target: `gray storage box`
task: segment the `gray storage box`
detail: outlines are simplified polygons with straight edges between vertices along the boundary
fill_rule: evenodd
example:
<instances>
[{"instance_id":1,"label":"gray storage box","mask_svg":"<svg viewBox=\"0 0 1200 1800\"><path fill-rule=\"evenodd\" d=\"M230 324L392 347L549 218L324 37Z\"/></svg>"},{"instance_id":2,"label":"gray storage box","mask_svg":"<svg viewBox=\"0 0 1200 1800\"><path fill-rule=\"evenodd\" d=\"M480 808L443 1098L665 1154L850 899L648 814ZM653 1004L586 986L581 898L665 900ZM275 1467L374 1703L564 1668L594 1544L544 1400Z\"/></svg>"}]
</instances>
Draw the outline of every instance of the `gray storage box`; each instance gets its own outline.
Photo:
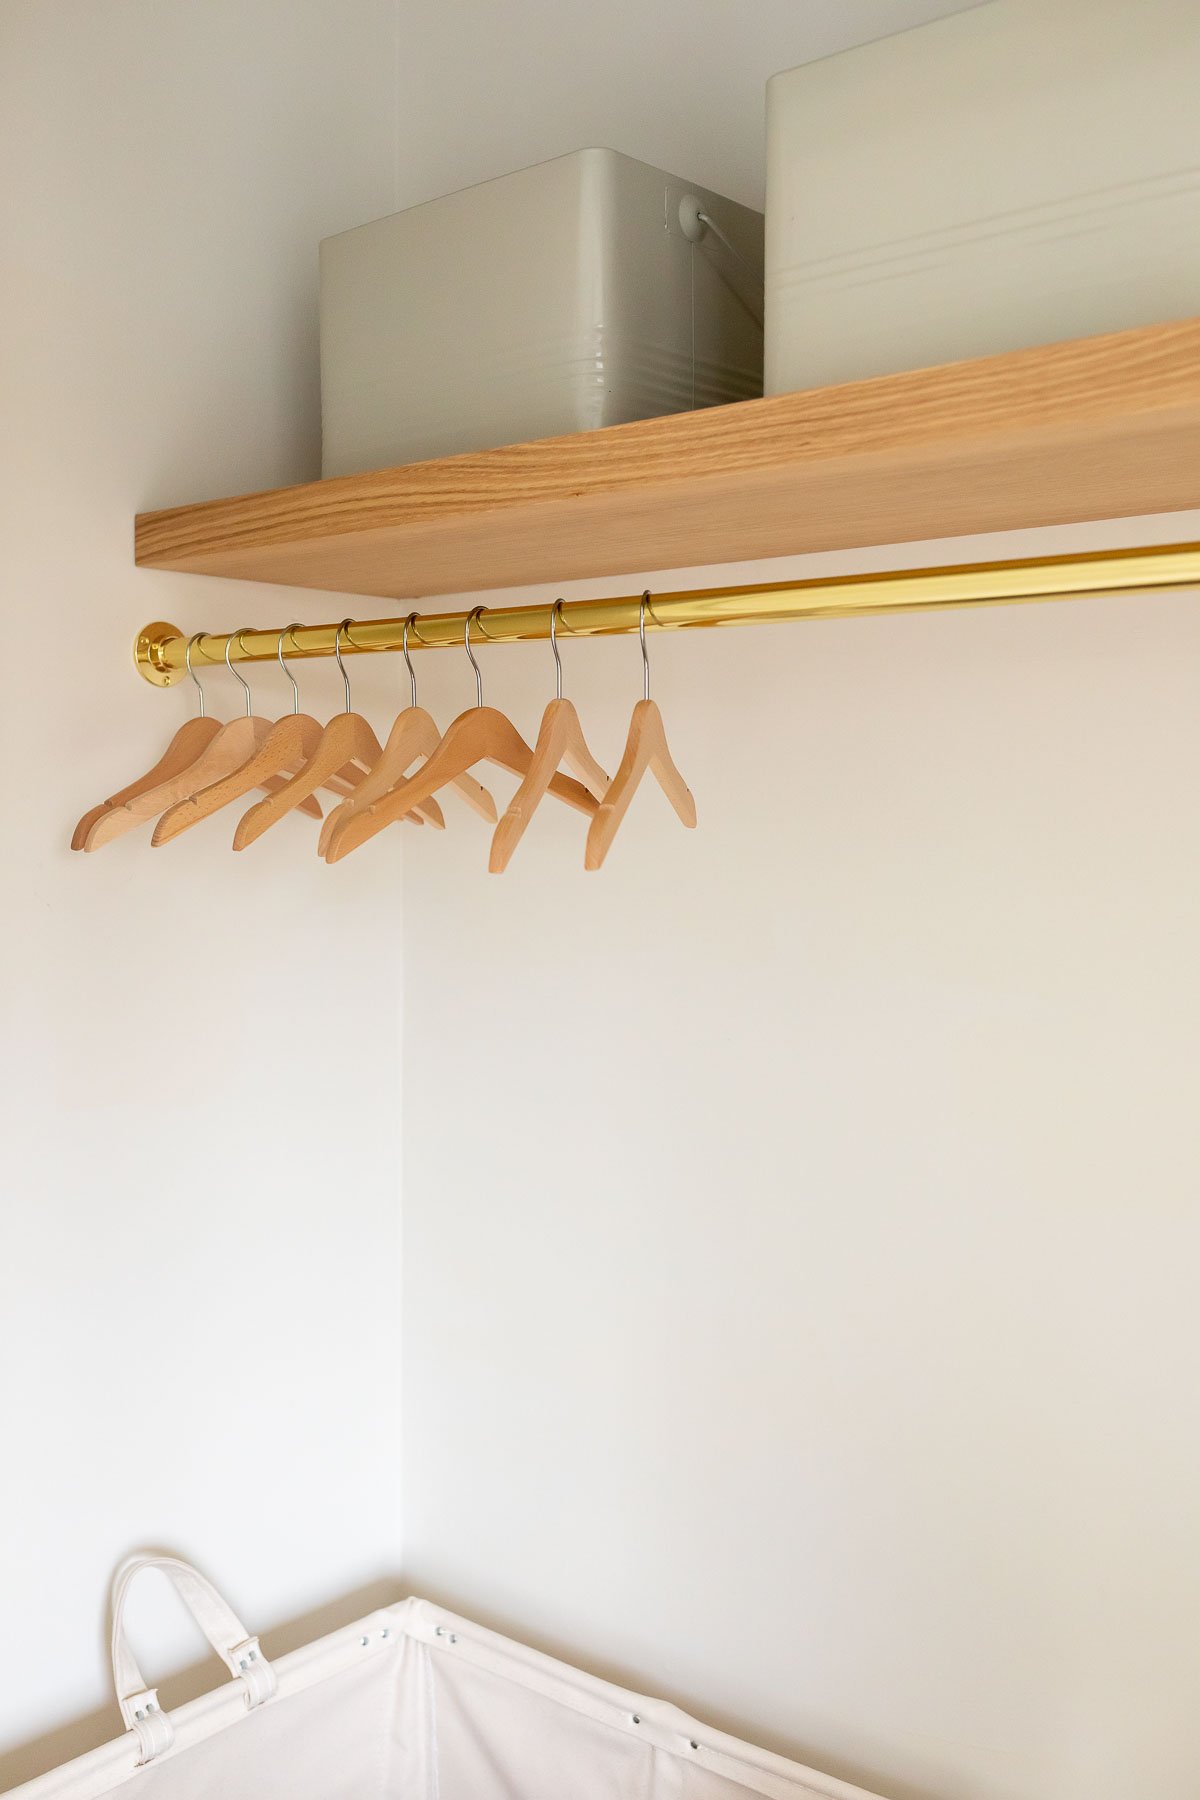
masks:
<instances>
[{"instance_id":1,"label":"gray storage box","mask_svg":"<svg viewBox=\"0 0 1200 1800\"><path fill-rule=\"evenodd\" d=\"M330 476L566 433L755 396L762 392L762 214L608 149L586 149L327 238L320 246L321 360L324 476ZM680 201L693 195L738 252L733 256L710 229L694 242L680 217Z\"/></svg>"},{"instance_id":2,"label":"gray storage box","mask_svg":"<svg viewBox=\"0 0 1200 1800\"><path fill-rule=\"evenodd\" d=\"M1200 0L996 0L990 4L774 77L768 85L767 392L788 391L1143 325L1200 312Z\"/></svg>"}]
</instances>

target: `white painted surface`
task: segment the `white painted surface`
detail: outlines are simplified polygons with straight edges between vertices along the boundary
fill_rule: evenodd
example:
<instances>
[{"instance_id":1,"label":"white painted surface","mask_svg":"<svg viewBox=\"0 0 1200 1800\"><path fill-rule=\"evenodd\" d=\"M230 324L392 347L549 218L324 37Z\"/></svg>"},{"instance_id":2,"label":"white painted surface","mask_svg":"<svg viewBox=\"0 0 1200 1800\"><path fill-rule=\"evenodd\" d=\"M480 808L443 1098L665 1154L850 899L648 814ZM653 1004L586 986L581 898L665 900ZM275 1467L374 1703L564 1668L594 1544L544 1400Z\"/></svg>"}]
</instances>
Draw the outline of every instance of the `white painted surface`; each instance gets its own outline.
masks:
<instances>
[{"instance_id":1,"label":"white painted surface","mask_svg":"<svg viewBox=\"0 0 1200 1800\"><path fill-rule=\"evenodd\" d=\"M582 0L456 0L453 5L430 5L427 0L398 0L400 39L397 183L400 204L407 205L588 145L604 144L672 171L761 210L764 197L764 92L766 80L777 71L968 8L966 0L759 0L749 7L732 0L607 0L601 7Z\"/></svg>"},{"instance_id":2,"label":"white painted surface","mask_svg":"<svg viewBox=\"0 0 1200 1800\"><path fill-rule=\"evenodd\" d=\"M1194 1687L1200 1463L1193 1424L1200 1355L1195 1305L1200 969L1193 947L1199 860L1196 594L773 628L652 640L653 686L701 818L687 834L655 791L639 794L601 874L583 874L583 821L545 806L502 879L486 875L486 836L462 824L405 852L405 1566L411 1586L896 1800L1092 1800L1191 1795L1200 1754ZM598 756L612 767L641 681L635 642L564 645L565 681ZM486 693L530 735L553 685L547 646L483 653ZM427 698L443 716L469 698L469 670L439 659Z\"/></svg>"},{"instance_id":3,"label":"white painted surface","mask_svg":"<svg viewBox=\"0 0 1200 1800\"><path fill-rule=\"evenodd\" d=\"M1190 596L693 636L655 646L655 686L701 815L688 835L653 792L639 796L602 874L583 874L581 823L564 809L538 816L503 880L486 876L486 839L459 810L443 840L408 844L405 871L405 1566L409 1584L897 1800L1186 1800L1200 1762L1194 1688L1200 1466L1192 1423L1200 1354L1195 1314L1199 967L1192 945L1200 860L1197 602ZM580 9L528 2L437 9L421 26L432 57L402 83L400 197L412 201L588 140L605 141L760 204L761 81L778 68L918 19L915 9L667 6ZM602 759L616 759L641 673L635 644L565 646L566 680ZM530 733L553 686L547 648L483 653L489 694ZM472 695L465 663L436 658L426 680L430 705L447 718Z\"/></svg>"},{"instance_id":4,"label":"white painted surface","mask_svg":"<svg viewBox=\"0 0 1200 1800\"><path fill-rule=\"evenodd\" d=\"M71 857L63 833L187 708L129 680L125 642L155 612L187 626L329 612L329 601L130 571L129 517L135 507L299 477L317 464L312 246L324 231L593 139L760 200L761 80L849 39L845 8L647 6L401 9L401 129L392 186L390 9L381 5L8 5L0 17L0 151L22 180L5 186L1 553L8 607L71 626L61 665L8 676L0 722L6 756L41 773L6 790L4 1007L11 1033L4 1087L0 1379L4 1450L0 1744L18 1743L105 1700L98 1596L120 1550L160 1538L210 1564L252 1627L394 1567L398 1539L395 1203L401 932L406 954L406 1572L412 1586L900 1800L1183 1800L1194 1788L1196 1565L1195 1169L1198 616L1194 596L702 636L655 645L655 684L702 819L687 835L651 793L640 797L602 875L584 877L574 816L539 816L502 883L485 876L486 837L457 806L444 838L411 835L402 905L394 849L379 843L331 873L269 839L238 860L216 854L221 827L159 851ZM640 674L633 643L566 647L567 682L602 755L615 758ZM546 647L488 655L489 693L531 731L550 683ZM427 701L447 718L472 691L454 657L423 663ZM947 9L860 5L861 36ZM147 1611L160 1667L192 1652ZM382 714L399 675L380 669L361 690ZM328 668L305 684L319 710L338 690Z\"/></svg>"},{"instance_id":5,"label":"white painted surface","mask_svg":"<svg viewBox=\"0 0 1200 1800\"><path fill-rule=\"evenodd\" d=\"M133 776L189 713L189 697L155 693L131 676L128 650L139 624L162 615L186 626L328 612L330 601L133 571L130 522L137 507L305 476L317 470L316 243L322 234L392 205L392 26L387 0L86 4L5 3L0 13L0 582L9 637L1 721L5 780L1 973L6 1050L0 1109L0 1595L0 1753L104 1705L108 1710L50 1748L0 1761L0 1786L116 1727L99 1627L113 1564L135 1543L170 1543L211 1568L249 1622L267 1626L395 1568L399 1535L396 1305L399 947L357 923L393 919L400 899L394 853L334 875L297 851L305 830L293 820L238 859L220 822L152 853L143 834L86 858L66 849L82 809ZM138 1641L153 1675L200 1650L169 1605L138 1594ZM326 669L304 684L315 709L333 708L337 678ZM22 668L15 631L37 628L48 651ZM223 673L211 680L213 704L229 708L236 688ZM278 674L261 691L278 704L287 690Z\"/></svg>"}]
</instances>

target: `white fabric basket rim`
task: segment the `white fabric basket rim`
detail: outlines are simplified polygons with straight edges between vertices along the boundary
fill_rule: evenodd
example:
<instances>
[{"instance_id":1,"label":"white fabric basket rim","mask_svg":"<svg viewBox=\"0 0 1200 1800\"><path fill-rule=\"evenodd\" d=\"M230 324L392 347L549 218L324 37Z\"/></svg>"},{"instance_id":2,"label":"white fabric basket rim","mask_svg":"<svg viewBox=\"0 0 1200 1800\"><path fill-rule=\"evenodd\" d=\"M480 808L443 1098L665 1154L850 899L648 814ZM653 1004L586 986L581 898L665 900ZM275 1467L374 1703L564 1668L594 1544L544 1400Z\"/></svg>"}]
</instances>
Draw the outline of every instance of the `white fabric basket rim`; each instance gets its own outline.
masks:
<instances>
[{"instance_id":1,"label":"white fabric basket rim","mask_svg":"<svg viewBox=\"0 0 1200 1800\"><path fill-rule=\"evenodd\" d=\"M456 1657L559 1705L733 1781L753 1779L753 1791L772 1800L875 1800L862 1789L716 1731L670 1704L620 1688L415 1596L376 1611L272 1662L279 1700L307 1690L364 1659L394 1654L405 1638L424 1644L436 1656ZM140 1738L132 1731L11 1791L14 1800L92 1800L135 1778L142 1763ZM247 1696L237 1680L221 1685L169 1713L174 1742L153 1762L156 1768L247 1716Z\"/></svg>"}]
</instances>

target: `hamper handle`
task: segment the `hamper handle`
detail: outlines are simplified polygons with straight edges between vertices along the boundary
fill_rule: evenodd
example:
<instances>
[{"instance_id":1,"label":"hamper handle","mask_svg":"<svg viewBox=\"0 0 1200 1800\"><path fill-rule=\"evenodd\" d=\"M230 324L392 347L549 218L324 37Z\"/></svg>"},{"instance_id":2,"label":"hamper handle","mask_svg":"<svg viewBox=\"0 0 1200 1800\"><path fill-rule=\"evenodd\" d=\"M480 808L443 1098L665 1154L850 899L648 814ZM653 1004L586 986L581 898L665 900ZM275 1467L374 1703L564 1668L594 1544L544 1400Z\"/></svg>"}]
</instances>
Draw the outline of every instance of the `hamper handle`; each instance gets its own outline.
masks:
<instances>
[{"instance_id":1,"label":"hamper handle","mask_svg":"<svg viewBox=\"0 0 1200 1800\"><path fill-rule=\"evenodd\" d=\"M209 1643L244 1688L247 1706L256 1707L272 1697L278 1687L274 1671L261 1653L257 1639L248 1635L240 1621L209 1581L187 1562L171 1557L135 1553L119 1567L114 1577L111 1599L112 1628L111 1645L113 1672L118 1702L125 1726L138 1736L143 1764L170 1748L174 1738L173 1726L158 1706L157 1691L147 1686L130 1648L124 1628L124 1613L131 1581L144 1569L155 1569L167 1576Z\"/></svg>"}]
</instances>

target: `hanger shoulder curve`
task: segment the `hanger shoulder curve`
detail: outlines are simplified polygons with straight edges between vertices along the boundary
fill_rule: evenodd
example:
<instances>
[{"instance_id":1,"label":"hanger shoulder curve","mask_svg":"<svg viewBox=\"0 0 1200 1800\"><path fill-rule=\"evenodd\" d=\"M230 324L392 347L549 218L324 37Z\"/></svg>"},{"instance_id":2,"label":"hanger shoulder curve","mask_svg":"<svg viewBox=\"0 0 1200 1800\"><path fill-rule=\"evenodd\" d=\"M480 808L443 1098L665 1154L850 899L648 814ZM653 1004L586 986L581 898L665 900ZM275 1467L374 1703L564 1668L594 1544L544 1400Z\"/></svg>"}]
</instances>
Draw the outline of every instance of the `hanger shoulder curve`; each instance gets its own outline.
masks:
<instances>
[{"instance_id":1,"label":"hanger shoulder curve","mask_svg":"<svg viewBox=\"0 0 1200 1800\"><path fill-rule=\"evenodd\" d=\"M533 751L507 717L493 709L478 709L492 714L489 724L489 742L484 757L518 777L524 777L532 763ZM572 777L554 773L548 782L547 791L565 803L590 816L594 815L598 802L583 784Z\"/></svg>"},{"instance_id":2,"label":"hanger shoulder curve","mask_svg":"<svg viewBox=\"0 0 1200 1800\"><path fill-rule=\"evenodd\" d=\"M431 716L420 707L410 707L398 714L379 757L374 762L351 797L356 810L379 798L402 779L417 756L428 756L441 740Z\"/></svg>"},{"instance_id":3,"label":"hanger shoulder curve","mask_svg":"<svg viewBox=\"0 0 1200 1800\"><path fill-rule=\"evenodd\" d=\"M330 778L339 776L353 763L367 769L382 753L382 747L369 723L359 714L343 712L336 715L323 729L313 752L278 792L257 803L241 816L235 831L233 845L235 850L242 850L307 798Z\"/></svg>"},{"instance_id":4,"label":"hanger shoulder curve","mask_svg":"<svg viewBox=\"0 0 1200 1800\"><path fill-rule=\"evenodd\" d=\"M431 798L436 790L453 779L456 772L462 772L456 758L471 754L462 729L472 714L462 714L454 721L418 770L397 782L376 799L345 813L338 809L339 817L331 828L326 847L326 860L332 863L339 860L390 824L402 818Z\"/></svg>"},{"instance_id":5,"label":"hanger shoulder curve","mask_svg":"<svg viewBox=\"0 0 1200 1800\"><path fill-rule=\"evenodd\" d=\"M210 782L221 778L244 763L270 731L272 722L263 718L243 716L222 726L199 758L182 774L103 814L90 829L84 844L84 850L92 851L169 808ZM321 817L321 811L314 801L304 809L312 816ZM261 784L269 790L276 778L270 776Z\"/></svg>"},{"instance_id":6,"label":"hanger shoulder curve","mask_svg":"<svg viewBox=\"0 0 1200 1800\"><path fill-rule=\"evenodd\" d=\"M674 761L669 748L661 712L654 701L642 701L640 705L648 709L645 731L649 765L660 787L673 807L682 824L689 829L697 827L697 812L694 796Z\"/></svg>"},{"instance_id":7,"label":"hanger shoulder curve","mask_svg":"<svg viewBox=\"0 0 1200 1800\"><path fill-rule=\"evenodd\" d=\"M353 820L403 782L417 757L431 758L444 740L431 715L422 708L413 705L398 716L381 759L351 797L329 815L323 827L318 852L328 857L331 849ZM473 810L492 824L497 820L497 808L489 791L467 773L453 776L446 785L451 786ZM432 795L424 795L417 804L418 813L444 827L444 816Z\"/></svg>"},{"instance_id":8,"label":"hanger shoulder curve","mask_svg":"<svg viewBox=\"0 0 1200 1800\"><path fill-rule=\"evenodd\" d=\"M401 781L418 756L428 756L441 740L433 718L422 708L410 705L397 716L380 755L357 783L352 785L348 797L328 815L323 825L318 844L318 853L325 857L338 829ZM439 829L444 829L444 816L436 801L430 798L422 802L420 811L413 816L418 823L424 820Z\"/></svg>"},{"instance_id":9,"label":"hanger shoulder curve","mask_svg":"<svg viewBox=\"0 0 1200 1800\"><path fill-rule=\"evenodd\" d=\"M489 720L479 715L491 713L493 709L475 707L455 719L423 765L366 808L347 818L332 835L327 853L327 861L334 862L428 799L440 788L447 785L485 758L492 727Z\"/></svg>"},{"instance_id":10,"label":"hanger shoulder curve","mask_svg":"<svg viewBox=\"0 0 1200 1800\"><path fill-rule=\"evenodd\" d=\"M601 868L618 828L647 769L651 770L682 823L690 829L696 825L697 817L694 799L670 754L661 714L655 701L643 699L635 704L622 761L589 828L585 852L585 870L593 871Z\"/></svg>"},{"instance_id":11,"label":"hanger shoulder curve","mask_svg":"<svg viewBox=\"0 0 1200 1800\"><path fill-rule=\"evenodd\" d=\"M584 738L576 709L570 700L560 698L551 701L545 710L529 766L493 836L489 860L489 872L503 872L560 765L566 760L598 802L608 788L609 777L592 756Z\"/></svg>"},{"instance_id":12,"label":"hanger shoulder curve","mask_svg":"<svg viewBox=\"0 0 1200 1800\"><path fill-rule=\"evenodd\" d=\"M207 716L189 718L176 732L156 764L136 780L84 814L76 825L71 841L71 849L83 850L91 828L104 813L137 798L142 794L179 774L193 763L221 729L221 721Z\"/></svg>"},{"instance_id":13,"label":"hanger shoulder curve","mask_svg":"<svg viewBox=\"0 0 1200 1800\"><path fill-rule=\"evenodd\" d=\"M241 716L220 726L200 755L185 769L103 814L90 829L84 843L85 851L94 851L143 822L158 815L212 780L218 779L245 760L254 750L270 728L270 722L253 716Z\"/></svg>"},{"instance_id":14,"label":"hanger shoulder curve","mask_svg":"<svg viewBox=\"0 0 1200 1800\"><path fill-rule=\"evenodd\" d=\"M152 845L158 847L260 785L269 777L278 776L292 770L314 751L322 728L309 714L286 714L276 722L249 758L227 774L175 803L158 821L151 838Z\"/></svg>"},{"instance_id":15,"label":"hanger shoulder curve","mask_svg":"<svg viewBox=\"0 0 1200 1800\"><path fill-rule=\"evenodd\" d=\"M329 852L339 830L344 829L349 818L356 816L351 810L357 799L357 789L352 788L350 792L325 818L318 841L318 853L324 860L331 860ZM419 826L429 824L439 830L445 829L445 817L437 801L430 797L421 801L419 806L401 816L401 821Z\"/></svg>"},{"instance_id":16,"label":"hanger shoulder curve","mask_svg":"<svg viewBox=\"0 0 1200 1800\"><path fill-rule=\"evenodd\" d=\"M385 766L390 748L385 745L381 770L387 777L387 787L373 788L369 800L379 799L389 788L396 787L411 766L415 756L424 756L427 762L444 738L431 716L423 706L410 706L401 716L420 715L419 736L413 735L414 754L399 768L399 751L396 763L398 770L395 775ZM497 818L497 804L486 788L465 773L452 778L446 785L453 788L473 811L493 824Z\"/></svg>"},{"instance_id":17,"label":"hanger shoulder curve","mask_svg":"<svg viewBox=\"0 0 1200 1800\"><path fill-rule=\"evenodd\" d=\"M494 708L477 706L458 716L447 731L436 751L418 771L361 814L349 820L344 829L334 836L327 859L334 862L362 844L397 817L484 760L524 777L534 754L509 719ZM590 815L596 811L597 802L582 784L567 776L553 775L547 787L559 799Z\"/></svg>"}]
</instances>

